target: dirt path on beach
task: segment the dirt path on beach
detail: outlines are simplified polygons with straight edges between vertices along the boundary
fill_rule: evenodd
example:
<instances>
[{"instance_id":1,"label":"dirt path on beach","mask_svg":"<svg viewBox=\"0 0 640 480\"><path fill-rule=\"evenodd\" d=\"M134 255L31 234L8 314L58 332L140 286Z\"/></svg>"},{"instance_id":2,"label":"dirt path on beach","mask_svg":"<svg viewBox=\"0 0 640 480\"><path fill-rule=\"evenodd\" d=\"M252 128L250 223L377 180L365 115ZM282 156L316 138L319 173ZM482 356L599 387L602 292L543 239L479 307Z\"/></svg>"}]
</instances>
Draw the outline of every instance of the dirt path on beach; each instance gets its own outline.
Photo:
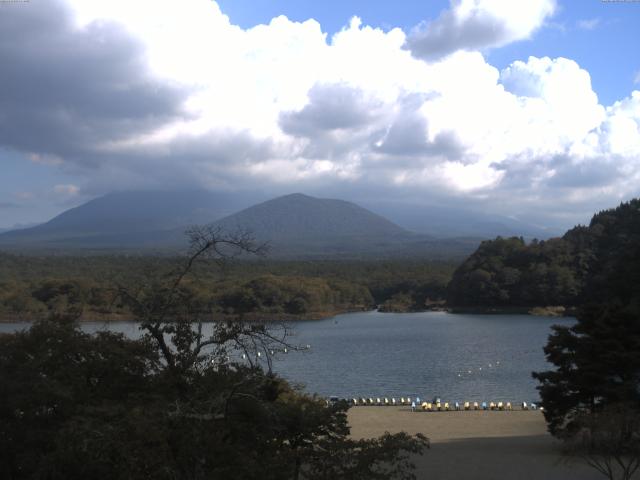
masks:
<instances>
[{"instance_id":1,"label":"dirt path on beach","mask_svg":"<svg viewBox=\"0 0 640 480\"><path fill-rule=\"evenodd\" d=\"M579 462L568 463L560 453L558 444L547 432L542 412L536 411L512 411L412 412L408 407L354 407L349 410L348 418L351 426L351 433L354 438L368 438L378 436L387 431L392 433L405 431L411 434L422 433L429 437L433 447L423 456L415 459L418 468L417 475L418 479L441 480L511 480L594 480L602 478L596 471Z\"/></svg>"}]
</instances>

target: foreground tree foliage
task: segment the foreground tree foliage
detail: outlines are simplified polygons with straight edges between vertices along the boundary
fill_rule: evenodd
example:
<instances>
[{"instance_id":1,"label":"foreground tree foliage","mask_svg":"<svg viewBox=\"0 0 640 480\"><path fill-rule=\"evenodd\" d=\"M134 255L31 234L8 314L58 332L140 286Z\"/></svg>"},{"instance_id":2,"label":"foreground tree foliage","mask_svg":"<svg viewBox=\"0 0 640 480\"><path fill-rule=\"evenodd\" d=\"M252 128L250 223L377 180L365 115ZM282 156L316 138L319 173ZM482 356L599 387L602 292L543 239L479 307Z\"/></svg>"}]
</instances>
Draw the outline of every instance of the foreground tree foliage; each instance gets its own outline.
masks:
<instances>
[{"instance_id":1,"label":"foreground tree foliage","mask_svg":"<svg viewBox=\"0 0 640 480\"><path fill-rule=\"evenodd\" d=\"M600 411L603 407L624 403L629 408L636 404L640 416L640 317L618 306L585 306L578 318L578 322L572 327L555 327L545 350L548 361L556 366L556 370L534 373L533 376L541 382L539 389L545 409L544 413L551 433L560 437L572 436L580 429L586 414Z\"/></svg>"},{"instance_id":2,"label":"foreground tree foliage","mask_svg":"<svg viewBox=\"0 0 640 480\"><path fill-rule=\"evenodd\" d=\"M545 350L548 361L557 369L544 372L534 372L533 376L541 382L539 389L549 431L564 442L566 452L573 458L579 458L611 480L617 479L630 480L640 465L640 319L635 312L635 307L624 307L616 303L586 306L581 310L577 323L571 327L555 327Z\"/></svg>"},{"instance_id":3,"label":"foreground tree foliage","mask_svg":"<svg viewBox=\"0 0 640 480\"><path fill-rule=\"evenodd\" d=\"M545 350L547 358L556 368L552 370L533 374L541 383L539 387L550 432L565 441L571 453L582 457L592 466L609 478L629 479L638 468L640 460L640 334L640 201L634 200L613 210L596 215L589 228L581 237L595 252L589 263L589 274L583 288L583 304L577 316L577 323L571 327L555 327Z\"/></svg>"},{"instance_id":4,"label":"foreground tree foliage","mask_svg":"<svg viewBox=\"0 0 640 480\"><path fill-rule=\"evenodd\" d=\"M270 356L287 344L286 331L244 322L217 322L206 331L199 321L211 307L182 286L197 260L208 254L220 260L236 250L257 251L247 236L225 236L221 232L203 229L191 231L193 249L187 263L169 279L154 279L133 288L123 285L117 286L117 299L128 304L142 325L142 337L136 341L108 331L92 335L82 332L72 316L55 316L35 323L29 330L0 337L0 477L10 479L241 479L414 478L410 455L421 454L428 445L426 437L397 434L369 440L350 440L346 416L347 404L327 406L323 400L297 391L270 371ZM237 352L243 352L249 363L237 360Z\"/></svg>"}]
</instances>

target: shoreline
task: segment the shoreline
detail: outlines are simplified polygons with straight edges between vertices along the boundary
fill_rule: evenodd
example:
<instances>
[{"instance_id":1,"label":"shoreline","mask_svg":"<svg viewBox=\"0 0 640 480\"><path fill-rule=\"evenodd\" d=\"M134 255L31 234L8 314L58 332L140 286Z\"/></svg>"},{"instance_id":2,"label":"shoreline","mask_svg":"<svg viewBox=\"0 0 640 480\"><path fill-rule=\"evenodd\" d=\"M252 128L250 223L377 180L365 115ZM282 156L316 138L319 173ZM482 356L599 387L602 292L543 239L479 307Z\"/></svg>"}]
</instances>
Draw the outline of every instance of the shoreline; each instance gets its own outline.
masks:
<instances>
[{"instance_id":1,"label":"shoreline","mask_svg":"<svg viewBox=\"0 0 640 480\"><path fill-rule=\"evenodd\" d=\"M243 320L250 322L300 322L325 320L340 315L363 312L372 312L376 311L381 313L410 314L432 312L440 312L454 314L485 315L525 315L551 317L574 317L576 313L575 307L548 306L544 307L443 307L404 311L382 310L378 308L367 308L359 306L331 311L324 311L310 312L304 315L282 314L272 314L258 313L245 315ZM115 313L109 314L81 315L78 320L81 323L100 322L104 323L137 322L128 315ZM15 323L30 323L40 320L45 319L48 315L26 315L22 316L0 316L0 324ZM240 319L237 315L218 314L207 318L203 323L209 323L217 321L236 321Z\"/></svg>"},{"instance_id":2,"label":"shoreline","mask_svg":"<svg viewBox=\"0 0 640 480\"><path fill-rule=\"evenodd\" d=\"M368 309L360 307L353 307L331 311L324 311L310 312L304 315L282 314L271 314L261 313L247 314L243 316L242 320L249 322L260 322L269 323L274 322L311 321L324 320L340 315L352 313L377 311L375 308ZM79 323L101 322L102 323L135 323L140 320L131 319L131 315L127 314L117 314L82 314L78 319ZM15 323L31 323L40 320L46 319L48 315L25 315L21 317L17 316L0 316L0 324ZM237 321L241 319L238 315L216 314L204 319L202 323L210 323L220 321Z\"/></svg>"},{"instance_id":3,"label":"shoreline","mask_svg":"<svg viewBox=\"0 0 640 480\"><path fill-rule=\"evenodd\" d=\"M450 313L467 314L487 314L500 315L519 314L536 316L559 317L574 317L577 309L576 307L557 306L527 306L497 307L448 307L447 309Z\"/></svg>"}]
</instances>

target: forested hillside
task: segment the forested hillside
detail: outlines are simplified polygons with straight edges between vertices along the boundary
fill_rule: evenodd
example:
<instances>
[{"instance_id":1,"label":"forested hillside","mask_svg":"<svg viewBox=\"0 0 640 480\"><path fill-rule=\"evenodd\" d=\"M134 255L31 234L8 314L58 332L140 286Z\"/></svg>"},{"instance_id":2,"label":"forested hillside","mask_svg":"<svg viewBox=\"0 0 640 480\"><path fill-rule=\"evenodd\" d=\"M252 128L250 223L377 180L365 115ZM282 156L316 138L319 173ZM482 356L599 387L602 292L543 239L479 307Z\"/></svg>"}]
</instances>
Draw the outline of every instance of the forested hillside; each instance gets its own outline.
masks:
<instances>
[{"instance_id":1,"label":"forested hillside","mask_svg":"<svg viewBox=\"0 0 640 480\"><path fill-rule=\"evenodd\" d=\"M526 307L559 305L571 307L581 305L588 301L613 301L617 298L634 298L639 311L638 300L640 296L640 199L635 199L614 209L600 212L594 216L588 226L578 226L570 230L562 238L554 238L547 241L533 241L528 244L521 238L498 238L492 241L485 241L455 272L447 290L448 305L455 307Z\"/></svg>"},{"instance_id":2,"label":"forested hillside","mask_svg":"<svg viewBox=\"0 0 640 480\"><path fill-rule=\"evenodd\" d=\"M388 310L419 310L425 308L427 301L443 299L447 284L455 267L454 263L396 261L390 262L339 262L335 261L293 262L259 260L236 262L225 265L222 269L210 262L202 262L183 286L188 293L207 306L207 310L224 317L275 318L316 318L346 311L369 309L387 302ZM162 279L174 273L183 259L145 256L41 257L0 254L0 320L40 319L52 313L78 312L83 319L127 319L131 317L126 305L114 300L120 285L134 290L145 285L149 278ZM402 304L389 300L403 298Z\"/></svg>"}]
</instances>

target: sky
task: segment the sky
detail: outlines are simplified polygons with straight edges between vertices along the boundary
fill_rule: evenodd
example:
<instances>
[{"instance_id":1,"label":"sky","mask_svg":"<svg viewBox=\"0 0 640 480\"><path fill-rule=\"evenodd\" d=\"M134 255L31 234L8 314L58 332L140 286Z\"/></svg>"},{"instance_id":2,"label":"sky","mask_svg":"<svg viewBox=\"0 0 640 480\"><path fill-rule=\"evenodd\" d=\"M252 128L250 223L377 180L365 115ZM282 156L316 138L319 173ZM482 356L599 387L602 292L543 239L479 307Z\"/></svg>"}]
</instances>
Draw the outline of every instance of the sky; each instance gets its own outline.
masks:
<instances>
[{"instance_id":1,"label":"sky","mask_svg":"<svg viewBox=\"0 0 640 480\"><path fill-rule=\"evenodd\" d=\"M453 206L504 215L556 229L586 222L594 212L640 195L640 2L595 0L451 0L425 1L193 0L182 2L163 0L52 0L22 2L0 2L0 228L40 222L95 197L115 190L196 188L230 192L254 189L273 196L295 192L372 204Z\"/></svg>"}]
</instances>

